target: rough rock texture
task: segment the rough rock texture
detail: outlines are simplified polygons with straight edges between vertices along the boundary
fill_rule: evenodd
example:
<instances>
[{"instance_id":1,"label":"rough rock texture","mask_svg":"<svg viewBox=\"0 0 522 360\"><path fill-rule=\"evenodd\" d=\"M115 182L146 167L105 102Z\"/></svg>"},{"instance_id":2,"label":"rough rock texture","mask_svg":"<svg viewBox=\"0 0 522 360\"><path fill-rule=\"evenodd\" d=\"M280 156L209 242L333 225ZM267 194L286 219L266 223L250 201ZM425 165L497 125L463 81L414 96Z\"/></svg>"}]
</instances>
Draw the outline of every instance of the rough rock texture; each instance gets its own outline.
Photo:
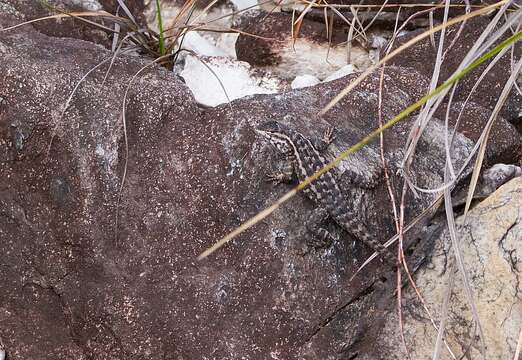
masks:
<instances>
[{"instance_id":1,"label":"rough rock texture","mask_svg":"<svg viewBox=\"0 0 522 360\"><path fill-rule=\"evenodd\" d=\"M32 26L39 31L50 36L75 38L94 42L109 47L111 43L106 33L87 24L78 20L65 17L58 19L51 19L35 22ZM10 13L16 17L16 21L9 25L57 14L46 7L42 2L31 0L0 0L0 14L5 13ZM97 11L101 10L101 5L96 1L83 1L83 7L81 1L67 0L49 0L48 4L58 9L80 12L85 11ZM4 21L3 26L8 25Z\"/></svg>"},{"instance_id":2,"label":"rough rock texture","mask_svg":"<svg viewBox=\"0 0 522 360\"><path fill-rule=\"evenodd\" d=\"M512 127L505 127L506 120L500 116L494 122L489 135L488 146L485 151L491 155L486 157L492 159L496 162L511 163L518 158L522 151L521 134ZM449 126L455 126L457 120L460 116L458 131L474 141L478 141L491 115L491 111L472 101L466 102L454 101L451 106L449 121ZM447 108L447 102L438 108L434 115L440 119L445 119ZM495 164L486 162L487 168Z\"/></svg>"},{"instance_id":3,"label":"rough rock texture","mask_svg":"<svg viewBox=\"0 0 522 360\"><path fill-rule=\"evenodd\" d=\"M489 21L488 17L479 17L467 22L459 38L446 55L441 67L440 82L442 82L450 77L486 27ZM511 59L509 55L504 55L485 76L471 97L472 101L488 109L492 110L496 103L507 80L511 73ZM410 67L428 78L432 76L437 50L432 46L429 37L411 47L391 60L390 64L403 67ZM459 81L458 89L454 97L454 101L465 101L473 87L488 65L487 61ZM500 114L509 121L517 119L522 111L522 95L514 88ZM445 50L450 45L458 32L459 26L452 26L447 32L445 42ZM416 36L425 30L418 30L397 39L395 47L399 46ZM514 57L515 63L522 55L522 44L518 41L515 46ZM435 38L438 45L438 33Z\"/></svg>"},{"instance_id":4,"label":"rough rock texture","mask_svg":"<svg viewBox=\"0 0 522 360\"><path fill-rule=\"evenodd\" d=\"M76 358L131 358L133 354L165 353L161 346L168 346L172 339L161 345L162 323L155 318L166 319L158 312L142 323L141 318L153 304L150 298L144 308L139 304L152 293L134 284L142 282L144 287L151 286L142 273L143 263L161 261L144 248L148 245L139 237L140 246L127 241L125 211L121 212L120 236L115 237L116 199L122 171L123 142L120 115L121 101L129 78L147 63L130 59L117 60L108 81L102 86L105 67L89 76L76 93L70 106L62 117L61 111L69 94L84 73L111 55L92 43L33 34L14 33L1 38L0 114L2 153L0 169L2 181L0 197L2 252L1 278L6 287L0 298L2 313L2 338L11 359ZM132 148L128 169L133 169L137 164L141 171L147 171L146 163L139 160L161 153L168 157L168 150L158 150L168 143L160 138L168 135L170 121L180 122L182 118L194 118L198 113L190 93L175 77L162 70L157 69L134 83L129 92L129 105L127 110L128 132L132 144L141 144ZM152 176L142 190L127 200L134 202L144 190L157 191ZM147 220L144 216L135 220L133 227L140 227L145 231ZM128 184L134 181L135 171L129 171ZM159 204L147 203L151 212ZM170 311L166 305L162 311Z\"/></svg>"},{"instance_id":5,"label":"rough rock texture","mask_svg":"<svg viewBox=\"0 0 522 360\"><path fill-rule=\"evenodd\" d=\"M347 64L347 50L345 42L347 35L341 31L337 31L329 46L326 28L323 24L305 19L295 39L292 39L291 29L292 15L284 13L269 13L252 11L241 17L237 28L249 34L253 34L259 37L240 34L236 43L237 60L246 61L252 65L268 69L284 78L292 78L298 75L307 74L323 79L336 70ZM361 47L354 44L351 50L351 63L363 69L371 64L368 56L368 52Z\"/></svg>"},{"instance_id":6,"label":"rough rock texture","mask_svg":"<svg viewBox=\"0 0 522 360\"><path fill-rule=\"evenodd\" d=\"M140 25L146 25L145 17L144 13L147 1L143 0L134 0L130 1L126 1L125 3L129 10L133 15ZM119 6L118 0L99 0L105 10L111 14L115 14Z\"/></svg>"},{"instance_id":7,"label":"rough rock texture","mask_svg":"<svg viewBox=\"0 0 522 360\"><path fill-rule=\"evenodd\" d=\"M444 13L444 4L439 3L429 0L424 1L410 0L399 0L392 3L388 1L387 6L382 7L384 2L381 0L371 0L362 2L359 0L338 0L327 3L331 6L337 6L336 11L334 16L328 16L328 22L325 21L325 14L324 7L307 7L305 3L288 0L274 0L272 4L260 5L267 11L272 12L280 7L283 12L292 13L294 10L299 16L306 8L306 19L315 21L325 24L334 24L334 32L338 32L340 28L348 28L347 19L350 23L354 18L352 11L347 5L357 5L352 7L358 11L357 16L357 22L367 25L371 22L373 26L382 29L394 30L397 25L405 29L414 30L423 27L427 29L430 25L428 10L432 10L433 16L433 23L437 24L442 22ZM486 1L480 0L465 1L463 0L453 0L449 13L450 17L462 15L465 13L465 3L467 2L471 5L480 5L484 6L493 3L493 0ZM413 6L416 5L432 5L432 7L424 6Z\"/></svg>"},{"instance_id":8,"label":"rough rock texture","mask_svg":"<svg viewBox=\"0 0 522 360\"><path fill-rule=\"evenodd\" d=\"M234 61L226 57L221 57L217 56L207 57L200 56L196 57L189 55L184 59L184 69L178 74L183 78L185 83L190 89L198 103L207 106L216 106L248 95L257 94L267 94L276 93L284 89L285 84L277 78L253 69L248 63L240 61Z\"/></svg>"},{"instance_id":9,"label":"rough rock texture","mask_svg":"<svg viewBox=\"0 0 522 360\"><path fill-rule=\"evenodd\" d=\"M77 90L64 114L62 109L75 84L95 66L112 55L101 46L81 40L45 36L29 28L0 34L0 254L0 320L0 339L10 359L237 359L348 358L355 353L371 354L393 296L376 284L390 281L377 260L350 283L354 271L371 252L333 224L327 226L340 239L329 249L306 252L307 231L303 225L314 205L299 195L283 206L276 213L203 262L196 262L197 254L281 196L289 187L266 184L265 176L275 152L256 138L252 129L262 121L295 115L294 126L308 135L320 133L329 123L337 128L337 139L329 150L335 155L377 126L379 75L372 76L319 121L312 116L354 76L303 90L246 98L212 109L200 110L185 85L164 69L152 66L128 86L132 76L148 62L130 57L116 60L106 82L102 83L108 64L91 73ZM392 233L387 193L381 178L377 141L342 163L337 171L342 188L362 206L361 219L373 225L383 239ZM385 76L383 114L385 120L422 95L428 82L408 69L389 67ZM437 186L441 183L443 158L442 125L434 120L428 136L421 141L413 175L421 186ZM385 135L385 147L391 175L396 173L412 118L400 123ZM456 163L468 153L473 142L462 135L456 137ZM410 202L407 212L408 220L430 202L431 195ZM353 172L374 179L375 184L363 190L351 180ZM125 134L122 121L122 100L128 87ZM120 199L119 192L127 158L128 166ZM513 127L500 118L499 123L507 131ZM400 190L401 179L394 174L394 183ZM518 147L521 139L515 140L507 147Z\"/></svg>"},{"instance_id":10,"label":"rough rock texture","mask_svg":"<svg viewBox=\"0 0 522 360\"><path fill-rule=\"evenodd\" d=\"M522 177L518 177L504 185L484 201L471 210L464 225L462 217L457 220L460 233L459 241L482 325L486 350L484 358L479 353L480 343L473 339L474 328L460 273L456 273L454 289L449 306L449 316L446 328L446 342L457 358L461 358L467 351L467 358L478 359L513 359L522 321L522 295L520 287L521 274L520 265L522 250ZM420 271L416 278L416 282L437 325L440 319L441 305L446 294L449 272L449 264L454 262L453 251L449 237L446 233L436 242L431 265ZM418 359L431 358L437 334L412 290L410 289L405 293L404 310L405 338L411 358ZM397 318L394 313L388 320L379 345L380 349L387 349L388 359L401 359L405 357L404 348L400 341ZM443 345L441 359L451 359L447 348ZM371 353L362 359L376 359Z\"/></svg>"}]
</instances>

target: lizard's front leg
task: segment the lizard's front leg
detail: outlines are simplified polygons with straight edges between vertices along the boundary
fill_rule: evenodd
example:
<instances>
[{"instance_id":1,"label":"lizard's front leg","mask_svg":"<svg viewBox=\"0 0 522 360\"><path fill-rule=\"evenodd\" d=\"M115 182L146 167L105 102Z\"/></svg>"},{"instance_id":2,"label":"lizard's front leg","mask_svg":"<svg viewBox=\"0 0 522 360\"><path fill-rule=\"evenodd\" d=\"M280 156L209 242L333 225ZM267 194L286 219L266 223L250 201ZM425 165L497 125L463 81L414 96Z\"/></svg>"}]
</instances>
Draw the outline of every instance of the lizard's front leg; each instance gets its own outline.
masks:
<instances>
[{"instance_id":1,"label":"lizard's front leg","mask_svg":"<svg viewBox=\"0 0 522 360\"><path fill-rule=\"evenodd\" d=\"M335 129L332 127L328 127L324 133L322 138L318 138L316 137L312 139L312 143L315 148L319 151L322 152L326 150L331 143L335 140L335 136L334 133Z\"/></svg>"},{"instance_id":2,"label":"lizard's front leg","mask_svg":"<svg viewBox=\"0 0 522 360\"><path fill-rule=\"evenodd\" d=\"M293 163L291 159L286 159L279 161L275 164L276 170L268 174L267 175L267 180L272 182L276 184L283 183L289 183L294 181L296 177L295 174Z\"/></svg>"}]
</instances>

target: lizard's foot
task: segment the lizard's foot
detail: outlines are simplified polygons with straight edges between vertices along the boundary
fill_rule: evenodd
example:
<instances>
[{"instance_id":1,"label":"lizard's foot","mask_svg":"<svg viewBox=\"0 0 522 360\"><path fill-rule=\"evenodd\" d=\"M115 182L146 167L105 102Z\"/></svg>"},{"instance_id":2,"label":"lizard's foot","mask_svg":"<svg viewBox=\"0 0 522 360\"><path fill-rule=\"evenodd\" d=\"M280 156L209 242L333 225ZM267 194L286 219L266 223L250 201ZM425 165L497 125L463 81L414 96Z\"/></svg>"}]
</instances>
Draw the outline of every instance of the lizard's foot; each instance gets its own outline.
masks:
<instances>
[{"instance_id":1,"label":"lizard's foot","mask_svg":"<svg viewBox=\"0 0 522 360\"><path fill-rule=\"evenodd\" d=\"M335 139L336 138L334 134L335 128L333 127L328 127L324 133L323 136L322 140L325 144L330 145Z\"/></svg>"},{"instance_id":2,"label":"lizard's foot","mask_svg":"<svg viewBox=\"0 0 522 360\"><path fill-rule=\"evenodd\" d=\"M328 127L321 138L314 136L310 139L315 149L321 152L326 151L329 145L335 140L335 136L334 133L335 129L332 127Z\"/></svg>"},{"instance_id":3,"label":"lizard's foot","mask_svg":"<svg viewBox=\"0 0 522 360\"><path fill-rule=\"evenodd\" d=\"M266 175L266 180L275 184L276 185L287 181L287 178L285 174L283 173L271 173Z\"/></svg>"}]
</instances>

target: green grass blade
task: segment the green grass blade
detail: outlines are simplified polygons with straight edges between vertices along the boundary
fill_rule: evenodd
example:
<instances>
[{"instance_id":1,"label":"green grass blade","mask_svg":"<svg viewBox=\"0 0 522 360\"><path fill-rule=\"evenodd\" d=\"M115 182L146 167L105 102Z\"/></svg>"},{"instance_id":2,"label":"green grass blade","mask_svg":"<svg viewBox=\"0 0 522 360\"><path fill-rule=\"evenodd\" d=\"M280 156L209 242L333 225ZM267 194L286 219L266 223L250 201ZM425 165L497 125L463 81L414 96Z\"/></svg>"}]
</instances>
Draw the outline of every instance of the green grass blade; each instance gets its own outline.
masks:
<instances>
[{"instance_id":1,"label":"green grass blade","mask_svg":"<svg viewBox=\"0 0 522 360\"><path fill-rule=\"evenodd\" d=\"M522 38L522 31L518 31L480 57L458 73L453 76L431 92L409 106L394 117L381 127L373 131L356 144L340 153L337 157L324 167L289 191L272 206L264 210L228 234L198 256L198 260L202 260L244 231L256 224L258 222L267 217L283 203L287 201L300 190L304 189L313 181L340 164L340 162L366 145L381 133L390 128L419 108L423 105L430 99L436 96L454 84L476 68L500 52L504 48L513 44Z\"/></svg>"},{"instance_id":2,"label":"green grass blade","mask_svg":"<svg viewBox=\"0 0 522 360\"><path fill-rule=\"evenodd\" d=\"M164 33L162 17L161 13L161 9L160 0L156 0L156 16L158 21L159 37L159 48L160 56L164 56L165 54L165 44Z\"/></svg>"}]
</instances>

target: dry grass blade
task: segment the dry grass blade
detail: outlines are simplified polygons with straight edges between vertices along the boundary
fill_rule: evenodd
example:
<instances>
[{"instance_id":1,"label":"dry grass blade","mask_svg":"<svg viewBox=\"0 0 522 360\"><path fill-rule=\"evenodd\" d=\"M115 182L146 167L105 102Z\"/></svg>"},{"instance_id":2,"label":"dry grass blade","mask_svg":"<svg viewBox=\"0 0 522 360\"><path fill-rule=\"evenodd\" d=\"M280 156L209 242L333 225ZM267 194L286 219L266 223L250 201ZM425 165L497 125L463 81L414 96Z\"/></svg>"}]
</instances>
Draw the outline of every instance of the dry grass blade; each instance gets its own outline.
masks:
<instances>
[{"instance_id":1,"label":"dry grass blade","mask_svg":"<svg viewBox=\"0 0 522 360\"><path fill-rule=\"evenodd\" d=\"M6 28L0 29L0 32L8 31L25 25L51 19L57 19L69 17L74 17L78 18L85 17L107 17L120 20L120 21L124 21L125 19L118 17L104 11L97 12L73 12L65 14L60 14L48 16L43 17L31 20L18 24ZM110 32L114 32L114 30L107 27L102 27L106 30ZM97 23L93 23L97 26L103 26Z\"/></svg>"},{"instance_id":2,"label":"dry grass blade","mask_svg":"<svg viewBox=\"0 0 522 360\"><path fill-rule=\"evenodd\" d=\"M456 121L453 127L453 131L450 142L446 144L446 149L447 157L450 158L450 148L461 122L462 116L467 105L471 97L482 81L489 72L493 67L501 58L508 50L508 48L505 48L491 61L481 74L470 91L463 104ZM446 133L449 126L449 114L451 110L451 100L456 89L456 86L452 92L447 108L445 121ZM451 162L450 164L450 171L454 171ZM452 173L453 178L458 178L458 175L453 174ZM478 148L478 147L471 152L474 154Z\"/></svg>"},{"instance_id":3,"label":"dry grass blade","mask_svg":"<svg viewBox=\"0 0 522 360\"><path fill-rule=\"evenodd\" d=\"M114 23L114 33L111 46L111 51L115 51L117 47L117 45L119 41L120 32L121 28L119 24L118 23Z\"/></svg>"},{"instance_id":4,"label":"dry grass blade","mask_svg":"<svg viewBox=\"0 0 522 360\"><path fill-rule=\"evenodd\" d=\"M103 85L107 79L110 72L110 70L111 70L115 60L120 53L122 47L125 42L125 40L132 36L132 33L130 33L125 36L117 47L113 52L113 55L111 61L107 70L105 74L103 79L102 84ZM125 51L129 50L127 49L123 50Z\"/></svg>"},{"instance_id":5,"label":"dry grass blade","mask_svg":"<svg viewBox=\"0 0 522 360\"><path fill-rule=\"evenodd\" d=\"M365 79L380 66L393 58L416 43L429 36L434 32L436 32L453 25L471 18L477 16L487 13L492 10L506 4L508 0L501 1L467 14L448 20L447 23L439 25L430 30L423 33L408 41L393 51L382 59L376 64L370 67L366 70L356 79L340 92L320 111L318 115L321 116L327 112L345 96Z\"/></svg>"},{"instance_id":6,"label":"dry grass blade","mask_svg":"<svg viewBox=\"0 0 522 360\"><path fill-rule=\"evenodd\" d=\"M353 21L348 20L341 12L334 7L331 7L327 6L330 10L342 19L345 23L351 27L353 22ZM357 27L354 27L355 32L357 32L356 38L358 36L363 36L363 35Z\"/></svg>"},{"instance_id":7,"label":"dry grass blade","mask_svg":"<svg viewBox=\"0 0 522 360\"><path fill-rule=\"evenodd\" d=\"M294 21L292 25L293 27L302 22L306 14L306 12L307 14L311 7L315 5L317 0L312 0L314 1L309 2L305 8L301 13L298 18Z\"/></svg>"},{"instance_id":8,"label":"dry grass blade","mask_svg":"<svg viewBox=\"0 0 522 360\"><path fill-rule=\"evenodd\" d=\"M349 65L351 62L351 53L352 47L353 35L355 27L355 17L357 16L357 12L356 11L353 13L354 17L354 21L352 21L351 25L350 25L347 37L347 43L346 50L347 54L346 59L346 61Z\"/></svg>"},{"instance_id":9,"label":"dry grass blade","mask_svg":"<svg viewBox=\"0 0 522 360\"><path fill-rule=\"evenodd\" d=\"M102 61L87 72L82 77L77 83L69 95L63 107L62 111L59 118L63 118L64 115L70 104L70 102L80 85L85 79L88 75L104 64L112 58L107 58ZM49 156L55 135L57 124L52 131L52 135L47 148L47 156Z\"/></svg>"},{"instance_id":10,"label":"dry grass blade","mask_svg":"<svg viewBox=\"0 0 522 360\"><path fill-rule=\"evenodd\" d=\"M446 93L444 90L439 95L428 100L421 110L414 125L412 127L408 136L406 150L403 162L403 166L405 178L408 184L410 184L408 173L409 172L409 168L413 160L413 156L416 146L428 123L432 117L431 115L436 107L441 103ZM446 28L442 28L440 34L438 47L432 76L429 87L430 92L435 89L439 80L440 70L442 63L442 55L446 32ZM445 3L443 25L447 23L449 10L449 0L446 0ZM415 193L415 187L411 188Z\"/></svg>"},{"instance_id":11,"label":"dry grass blade","mask_svg":"<svg viewBox=\"0 0 522 360\"><path fill-rule=\"evenodd\" d=\"M233 17L237 15L262 5L271 4L273 3L272 0L266 0L261 2L260 2L240 10L231 12L212 19L207 21L204 22L206 23L198 24L193 24L189 26L190 30L194 30L196 28L202 27L226 18L229 17ZM183 27L173 26L165 29L166 32L171 31L178 28L184 28Z\"/></svg>"},{"instance_id":12,"label":"dry grass blade","mask_svg":"<svg viewBox=\"0 0 522 360\"><path fill-rule=\"evenodd\" d=\"M78 16L74 15L71 13L58 9L56 9L56 11L69 16L73 18L82 22L84 22L95 27L97 27L110 33L114 32L115 30L98 23L84 18L82 16Z\"/></svg>"},{"instance_id":13,"label":"dry grass blade","mask_svg":"<svg viewBox=\"0 0 522 360\"><path fill-rule=\"evenodd\" d=\"M380 158L383 170L386 186L390 200L393 214L393 218L395 223L396 231L399 235L399 239L398 254L399 264L402 263L407 270L406 262L404 261L404 257L402 244L403 232L403 217L399 218L397 207L389 173L388 165L385 157L384 142L384 133L379 133L380 147ZM402 311L402 289L401 268L399 265L396 270L397 282L396 290L397 294L397 309L399 321L399 327L403 346L406 352L406 357L410 360L410 355L408 349L404 332L404 325ZM384 76L386 64L384 64L381 69L379 81L378 102L378 122L380 127L384 126L382 111L382 96L384 84ZM407 269L408 277L411 278L411 275Z\"/></svg>"},{"instance_id":14,"label":"dry grass blade","mask_svg":"<svg viewBox=\"0 0 522 360\"><path fill-rule=\"evenodd\" d=\"M515 354L513 360L518 360L520 359L520 355L522 350L522 328L521 328L518 339Z\"/></svg>"},{"instance_id":15,"label":"dry grass blade","mask_svg":"<svg viewBox=\"0 0 522 360\"><path fill-rule=\"evenodd\" d=\"M296 13L296 12L294 9L292 12L291 28L290 30L292 42L292 48L295 53L295 43L297 39L296 31L297 33L300 31L300 27L302 23L303 22L299 22L297 26L296 23L295 19Z\"/></svg>"},{"instance_id":16,"label":"dry grass blade","mask_svg":"<svg viewBox=\"0 0 522 360\"><path fill-rule=\"evenodd\" d=\"M285 202L297 193L299 189L296 187L287 193L282 197L275 203L269 207L260 212L236 229L207 249L198 256L198 260L201 260L207 257L221 247L244 231L251 227L268 216Z\"/></svg>"},{"instance_id":17,"label":"dry grass blade","mask_svg":"<svg viewBox=\"0 0 522 360\"><path fill-rule=\"evenodd\" d=\"M217 0L213 0L195 17L193 21L197 21L203 14L207 14L211 7L212 7L219 1ZM195 2L194 5L195 7Z\"/></svg>"},{"instance_id":18,"label":"dry grass blade","mask_svg":"<svg viewBox=\"0 0 522 360\"><path fill-rule=\"evenodd\" d=\"M441 194L420 214L405 227L402 234L405 234L424 219L435 212L439 208L442 203L443 199L443 195ZM361 266L355 272L350 279L351 282L361 271L365 267L380 254L375 252L369 256ZM400 234L396 234L384 243L383 245L386 249L391 246L399 240Z\"/></svg>"},{"instance_id":19,"label":"dry grass blade","mask_svg":"<svg viewBox=\"0 0 522 360\"><path fill-rule=\"evenodd\" d=\"M128 9L123 0L117 0L117 1L119 5L123 10L127 16L135 25L135 26L139 27L136 20L132 14L132 12Z\"/></svg>"},{"instance_id":20,"label":"dry grass blade","mask_svg":"<svg viewBox=\"0 0 522 360\"><path fill-rule=\"evenodd\" d=\"M355 7L351 7L349 8L352 15L352 22L354 27L359 27L357 28L361 29L360 32L364 37L365 40L367 40L367 37L365 33L364 32L364 27L358 15L359 9L353 8Z\"/></svg>"},{"instance_id":21,"label":"dry grass blade","mask_svg":"<svg viewBox=\"0 0 522 360\"><path fill-rule=\"evenodd\" d=\"M73 96L76 92L80 85L90 73L91 73L111 59L112 57L105 59L92 68L86 73L82 76L82 77L77 83L71 92L69 96L66 101L61 114L62 118L69 106Z\"/></svg>"},{"instance_id":22,"label":"dry grass blade","mask_svg":"<svg viewBox=\"0 0 522 360\"><path fill-rule=\"evenodd\" d=\"M516 41L522 37L522 31L510 37L481 57L446 81L432 92L426 95L413 104L409 106L389 121L383 126L373 131L356 144L342 152L333 160L313 175L307 178L302 182L293 190L283 196L285 201L292 197L295 193L290 196L286 196L295 190L300 190L308 186L311 182L340 164L340 162L355 152L358 151L376 137L382 132L392 127L402 119L410 114L424 104L431 98L439 94L444 91L471 71L507 46ZM219 241L220 246L212 246L213 250L207 253L207 257L211 253L216 250L242 232L257 223L249 221L233 231L233 237L229 234Z\"/></svg>"},{"instance_id":23,"label":"dry grass blade","mask_svg":"<svg viewBox=\"0 0 522 360\"><path fill-rule=\"evenodd\" d=\"M225 97L227 98L227 102L230 108L232 108L232 104L225 87L222 82L218 76L211 67L202 60L196 53L191 50L187 49L181 49L177 52L182 52L184 51L189 53L192 55L206 67L209 71L215 77L224 93Z\"/></svg>"},{"instance_id":24,"label":"dry grass blade","mask_svg":"<svg viewBox=\"0 0 522 360\"><path fill-rule=\"evenodd\" d=\"M306 14L315 3L316 0L314 0L309 4L307 5L298 18L294 20L295 15L295 11L293 11L292 18L292 25L291 34L293 43L294 45L299 35L304 19L304 17Z\"/></svg>"},{"instance_id":25,"label":"dry grass blade","mask_svg":"<svg viewBox=\"0 0 522 360\"><path fill-rule=\"evenodd\" d=\"M450 51L457 42L460 37L461 34L464 29L466 22L467 21L465 21L461 23L457 32L452 41L445 51L444 55L443 56L445 59L446 54ZM469 0L464 0L466 5L466 7L465 12L468 13L471 11L471 7L469 3Z\"/></svg>"},{"instance_id":26,"label":"dry grass blade","mask_svg":"<svg viewBox=\"0 0 522 360\"><path fill-rule=\"evenodd\" d=\"M440 354L442 347L442 343L444 339L444 333L446 321L448 315L449 305L453 289L455 276L454 265L453 261L449 260L451 261L448 267L448 283L442 306L441 313L441 317L440 324L438 330L434 353L432 359L433 360L439 360Z\"/></svg>"},{"instance_id":27,"label":"dry grass blade","mask_svg":"<svg viewBox=\"0 0 522 360\"><path fill-rule=\"evenodd\" d=\"M176 25L184 15L191 12L194 7L195 9L196 0L187 0L183 5L176 16L173 21L173 27L171 28L176 28L175 24Z\"/></svg>"},{"instance_id":28,"label":"dry grass blade","mask_svg":"<svg viewBox=\"0 0 522 360\"><path fill-rule=\"evenodd\" d=\"M443 91L442 87L447 88L452 84L457 82L456 76L460 78L473 69L488 59L493 55L501 52L509 45L521 39L522 37L522 31L520 31L515 34L473 62L466 68L452 77L442 85L435 90L435 93L439 93ZM431 205L412 221L405 230L406 232L414 226L428 214L437 209L441 204L443 196L441 194ZM475 145L470 154L464 162L456 177L458 179L467 167L480 145L480 139ZM352 277L353 278L379 254L373 253L359 268ZM399 235L395 235L383 245L389 247L398 240ZM452 184L448 183L437 189L433 192L438 192L442 191ZM416 105L423 103L424 98L433 96L435 94L428 94L417 102ZM431 190L423 190L426 192L432 192Z\"/></svg>"},{"instance_id":29,"label":"dry grass blade","mask_svg":"<svg viewBox=\"0 0 522 360\"><path fill-rule=\"evenodd\" d=\"M481 353L485 356L485 346L483 333L477 309L473 299L473 294L469 282L468 276L464 266L462 255L457 237L453 215L453 210L451 202L451 197L449 187L444 192L447 218L450 237L454 248L455 258L463 278L465 292L469 302L475 323L479 332L481 344ZM482 162L485 147L491 126L499 111L502 105L505 101L515 79L512 75L505 86L498 102L479 141L481 147L479 153L472 178L472 184L468 193L468 200L472 197ZM445 175L447 181L448 169L448 165L451 159L447 157L447 163ZM435 355L438 357L440 346L440 340L438 346L435 350ZM506 52L507 48L505 46L499 54L499 56ZM504 32L497 32L491 39L499 36ZM444 331L441 325L440 332ZM440 320L443 324L445 319ZM522 58L519 65L522 65ZM485 37L486 30L483 35Z\"/></svg>"},{"instance_id":30,"label":"dry grass blade","mask_svg":"<svg viewBox=\"0 0 522 360\"><path fill-rule=\"evenodd\" d=\"M385 0L383 4L380 7L375 15L362 30L363 33L367 33L366 32L373 24L379 17L379 16L383 11L389 0ZM397 11L397 21L401 10L400 6ZM350 9L354 9L358 10L359 9L355 6L354 6Z\"/></svg>"},{"instance_id":31,"label":"dry grass blade","mask_svg":"<svg viewBox=\"0 0 522 360\"><path fill-rule=\"evenodd\" d=\"M433 11L429 11L428 16L429 21L430 29L433 29L434 26ZM436 47L434 34L433 32L430 36L430 40L432 47Z\"/></svg>"},{"instance_id":32,"label":"dry grass blade","mask_svg":"<svg viewBox=\"0 0 522 360\"><path fill-rule=\"evenodd\" d=\"M201 31L221 33L235 33L255 38L259 39L266 40L283 43L286 40L281 40L274 38L269 37L265 37L240 30L232 28L207 28L202 25L196 26L188 26L181 29L186 29L186 32L191 31ZM174 36L166 36L165 39L170 38Z\"/></svg>"},{"instance_id":33,"label":"dry grass blade","mask_svg":"<svg viewBox=\"0 0 522 360\"><path fill-rule=\"evenodd\" d=\"M475 302L473 298L473 292L471 288L468 274L465 267L461 248L457 236L456 227L455 223L450 190L448 188L444 190L444 199L448 229L457 265L462 277L465 291L475 324L477 326L480 339L480 352L485 359L485 341L482 327Z\"/></svg>"},{"instance_id":34,"label":"dry grass blade","mask_svg":"<svg viewBox=\"0 0 522 360\"><path fill-rule=\"evenodd\" d=\"M385 5L384 8L418 8L425 7L440 8L445 6L441 4L423 3L417 2L419 3L409 3L411 4L403 3L394 3ZM383 5L375 4L345 4L347 5L339 4L332 4L337 8L347 8L351 7L358 8L367 8L367 9L384 7ZM455 8L460 8L468 6L464 4L451 4L450 7ZM483 8L487 5L475 4L469 6L472 8ZM323 3L322 4L318 4L314 7L323 7L328 6ZM300 0L300 2L306 4L310 2L307 0Z\"/></svg>"},{"instance_id":35,"label":"dry grass blade","mask_svg":"<svg viewBox=\"0 0 522 360\"><path fill-rule=\"evenodd\" d=\"M507 98L522 68L522 59L521 57L511 75L506 83L493 111L489 119L485 129L480 138L480 146L479 153L477 157L470 183L464 211L464 219L466 218L478 180L484 157L487 143L492 126Z\"/></svg>"},{"instance_id":36,"label":"dry grass blade","mask_svg":"<svg viewBox=\"0 0 522 360\"><path fill-rule=\"evenodd\" d=\"M125 154L124 167L120 186L117 197L116 211L115 228L115 242L118 238L118 232L119 212L123 188L126 180L128 166L129 152L129 147L127 129L126 118L125 116L127 100L128 93L132 84L137 77L145 70L151 66L173 55L169 54L158 58L153 61L140 69L135 73L129 82L126 88L123 99L122 104L122 113L121 117L124 139L124 148Z\"/></svg>"},{"instance_id":37,"label":"dry grass blade","mask_svg":"<svg viewBox=\"0 0 522 360\"><path fill-rule=\"evenodd\" d=\"M450 181L435 189L425 189L415 185L410 178L408 170L420 135L424 130L427 124L442 101L448 90L444 90L435 102L430 101L422 111L418 118L418 125L411 130L408 142L407 151L403 167L405 169L404 176L409 185L411 190L415 192L420 191L426 193L436 193L444 190L448 187L453 186L456 179L454 178ZM502 36L509 27L509 25L521 15L520 11L516 13L513 17L496 32L486 40L487 37L501 18L503 13L508 8L509 2L499 11L497 15L493 18L464 58L456 71L456 74L463 69L481 54L485 52L488 48ZM502 47L501 52L506 50ZM494 48L499 49L500 45ZM442 40L443 34L440 35ZM477 150L474 148L473 153Z\"/></svg>"},{"instance_id":38,"label":"dry grass blade","mask_svg":"<svg viewBox=\"0 0 522 360\"><path fill-rule=\"evenodd\" d=\"M130 87L136 78L140 74L149 67L166 59L176 55L177 54L170 54L163 56L159 57L153 61L149 64L143 67L137 72L134 75L129 82L125 92L122 104L122 124L124 137L125 155L124 167L120 187L118 193L118 197L116 209L115 235L115 239L117 240L118 232L118 227L119 211L122 193L126 178L128 166L129 150L126 121L125 114L127 98ZM229 97L224 86L219 78L211 68L203 61L197 57L195 53L186 49L182 49L177 52L184 51L188 52L193 55L215 76L223 90L230 106L231 106Z\"/></svg>"},{"instance_id":39,"label":"dry grass blade","mask_svg":"<svg viewBox=\"0 0 522 360\"><path fill-rule=\"evenodd\" d=\"M467 275L463 262L462 255L457 242L457 238L451 205L450 186L445 186L444 191L449 230L451 239L454 246L456 259L463 277L465 292L469 302L473 316L474 321L477 327L480 336L481 346L481 353L485 355L485 347L484 338L480 321ZM438 358L442 341L442 335L444 331L445 318L443 317L439 331L439 337L437 342L437 346L435 350L434 358ZM475 54L480 52L470 51L459 67L459 70L466 65L466 60L470 61L472 56L476 56ZM427 117L429 105L434 103L430 100L425 110L418 118L424 117L424 121L430 120L431 114ZM448 179L448 166L451 162L451 158L447 156L447 165L445 173L445 180L448 185L454 181ZM487 28L480 38L484 39L489 33ZM500 56L508 49L505 46L498 55ZM480 46L481 42L478 42L474 47L475 51ZM432 88L434 83L433 80L436 78L435 73L438 69L436 66L432 83ZM497 39L492 36L488 45ZM496 33L497 38L503 33L499 32ZM438 59L440 59L440 52L441 48L439 45L439 50ZM490 29L495 25L491 24L487 27ZM443 38L443 32L441 35L441 43ZM486 45L481 48L484 51ZM509 93L509 88L505 96ZM483 143L481 149L485 147ZM478 162L482 158L479 156ZM509 80L506 86L509 86ZM415 132L420 134L420 131ZM517 72L519 68L514 71Z\"/></svg>"}]
</instances>

